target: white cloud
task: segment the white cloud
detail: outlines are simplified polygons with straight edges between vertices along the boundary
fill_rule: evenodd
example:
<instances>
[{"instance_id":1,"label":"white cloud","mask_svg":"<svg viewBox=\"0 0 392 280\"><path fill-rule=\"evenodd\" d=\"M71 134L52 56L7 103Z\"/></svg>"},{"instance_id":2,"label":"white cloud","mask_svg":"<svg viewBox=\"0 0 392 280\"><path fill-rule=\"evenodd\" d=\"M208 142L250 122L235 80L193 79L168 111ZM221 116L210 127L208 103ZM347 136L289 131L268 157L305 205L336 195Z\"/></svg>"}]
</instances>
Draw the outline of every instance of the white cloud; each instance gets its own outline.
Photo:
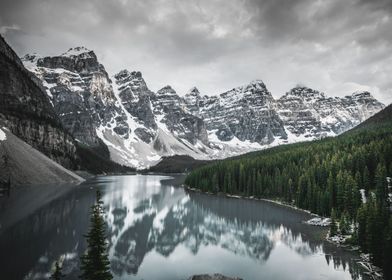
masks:
<instances>
[{"instance_id":1,"label":"white cloud","mask_svg":"<svg viewBox=\"0 0 392 280\"><path fill-rule=\"evenodd\" d=\"M333 0L329 1L299 0L268 0L264 1L252 0L205 0L191 1L159 0L127 1L123 0L65 1L57 0L47 1L43 0L27 1L3 0L0 5L0 31L21 56L30 51L48 55L60 54L70 47L82 45L94 50L111 75L124 68L142 71L148 85L155 91L169 83L181 94L196 85L204 94L216 94L256 79L262 79L274 96L278 97L300 82L331 95L345 95L357 90L366 88L387 104L392 101L392 81L390 77L392 70L392 28L391 5L386 1Z\"/></svg>"},{"instance_id":2,"label":"white cloud","mask_svg":"<svg viewBox=\"0 0 392 280\"><path fill-rule=\"evenodd\" d=\"M20 27L14 24L10 26L0 26L0 34L4 36L5 36L7 32L11 31L20 30Z\"/></svg>"}]
</instances>

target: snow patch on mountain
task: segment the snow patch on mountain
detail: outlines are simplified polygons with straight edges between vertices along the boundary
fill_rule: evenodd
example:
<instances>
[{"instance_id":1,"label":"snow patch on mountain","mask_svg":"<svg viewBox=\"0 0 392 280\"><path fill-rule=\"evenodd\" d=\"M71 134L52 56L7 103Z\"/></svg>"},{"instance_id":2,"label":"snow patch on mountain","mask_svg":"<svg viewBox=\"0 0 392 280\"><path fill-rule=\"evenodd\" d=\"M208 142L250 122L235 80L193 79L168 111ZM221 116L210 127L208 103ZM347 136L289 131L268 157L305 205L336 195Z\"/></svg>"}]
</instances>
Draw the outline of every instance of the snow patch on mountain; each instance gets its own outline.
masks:
<instances>
[{"instance_id":1,"label":"snow patch on mountain","mask_svg":"<svg viewBox=\"0 0 392 280\"><path fill-rule=\"evenodd\" d=\"M102 141L107 145L112 161L141 169L157 164L163 156L188 155L196 159L220 159L284 144L306 141L337 135L353 127L382 109L384 105L377 101L369 92L356 92L345 97L328 97L324 93L302 86L295 87L277 100L273 97L262 80L256 80L215 96L202 95L195 86L181 98L171 86L166 86L156 92L151 91L144 80L141 72L122 70L113 76L109 76L104 67L98 60L94 52L84 47L78 47L70 49L61 55L52 57L43 57L36 54L27 55L22 58L24 65L37 77L37 81L45 90L63 124L77 140L92 147Z\"/></svg>"},{"instance_id":2,"label":"snow patch on mountain","mask_svg":"<svg viewBox=\"0 0 392 280\"><path fill-rule=\"evenodd\" d=\"M78 47L76 47L68 49L68 51L64 52L61 56L71 57L80 56L84 56L84 58L90 57L92 56L88 54L92 51L82 46Z\"/></svg>"},{"instance_id":3,"label":"snow patch on mountain","mask_svg":"<svg viewBox=\"0 0 392 280\"><path fill-rule=\"evenodd\" d=\"M3 141L7 139L7 137L5 133L1 128L0 131L0 141Z\"/></svg>"}]
</instances>

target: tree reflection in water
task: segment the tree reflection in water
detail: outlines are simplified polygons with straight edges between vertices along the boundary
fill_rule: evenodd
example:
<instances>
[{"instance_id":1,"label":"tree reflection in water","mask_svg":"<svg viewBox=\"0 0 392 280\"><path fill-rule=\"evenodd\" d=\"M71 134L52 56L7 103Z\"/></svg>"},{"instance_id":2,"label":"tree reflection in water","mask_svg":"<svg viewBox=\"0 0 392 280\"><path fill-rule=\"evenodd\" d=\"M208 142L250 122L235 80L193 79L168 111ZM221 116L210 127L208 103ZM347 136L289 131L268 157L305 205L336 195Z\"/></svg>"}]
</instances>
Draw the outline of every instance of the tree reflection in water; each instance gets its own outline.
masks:
<instances>
[{"instance_id":1,"label":"tree reflection in water","mask_svg":"<svg viewBox=\"0 0 392 280\"><path fill-rule=\"evenodd\" d=\"M95 190L89 186L97 186L102 189L104 205L107 213L106 218L108 224L109 252L113 274L117 277L128 275L137 275L141 266L147 255L155 253L169 259L175 253L177 248L184 247L196 258L202 248L218 248L234 255L253 260L255 266L266 263L276 247L282 244L303 258L311 258L316 255L325 255L327 265L332 261L336 270L349 269L352 279L359 279L360 272L352 260L353 255L325 242L319 241L313 237L322 234L324 230L302 224L303 219L308 218L308 214L270 203L213 196L197 193L187 193L181 188L172 187L173 181L161 181L164 177L152 176L126 176L111 178L102 178L78 188L74 191L42 208L34 214L1 233L0 238L1 251L0 260L4 265L6 275L13 279L29 279L46 275L53 262L60 259L64 264L64 273L68 274L68 280L78 276L79 257L86 246L83 235L87 230L89 209L94 200Z\"/></svg>"}]
</instances>

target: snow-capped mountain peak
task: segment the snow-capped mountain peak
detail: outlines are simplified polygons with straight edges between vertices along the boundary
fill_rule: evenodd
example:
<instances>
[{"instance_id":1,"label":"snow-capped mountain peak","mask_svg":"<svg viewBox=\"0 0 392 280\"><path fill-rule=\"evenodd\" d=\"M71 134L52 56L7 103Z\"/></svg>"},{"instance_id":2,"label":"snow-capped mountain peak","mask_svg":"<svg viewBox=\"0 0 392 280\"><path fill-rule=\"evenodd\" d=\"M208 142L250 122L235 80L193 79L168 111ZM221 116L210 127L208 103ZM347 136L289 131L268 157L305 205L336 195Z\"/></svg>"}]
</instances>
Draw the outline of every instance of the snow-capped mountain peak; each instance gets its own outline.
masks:
<instances>
[{"instance_id":1,"label":"snow-capped mountain peak","mask_svg":"<svg viewBox=\"0 0 392 280\"><path fill-rule=\"evenodd\" d=\"M325 93L303 86L298 86L291 89L287 94L286 92L286 96L293 96L301 98L305 100L309 100L311 99L315 100L316 99L320 99L325 98Z\"/></svg>"},{"instance_id":2,"label":"snow-capped mountain peak","mask_svg":"<svg viewBox=\"0 0 392 280\"><path fill-rule=\"evenodd\" d=\"M133 71L131 72L126 69L124 69L115 74L115 78L120 81L126 79L130 77L135 79L142 78L142 73L139 71Z\"/></svg>"},{"instance_id":3,"label":"snow-capped mountain peak","mask_svg":"<svg viewBox=\"0 0 392 280\"><path fill-rule=\"evenodd\" d=\"M138 71L133 71L131 72L127 70L121 70L120 72L115 75L114 74L114 78L115 82L118 86L119 91L123 91L128 88L128 94L132 95L134 99L139 99L140 95L146 93L146 92L150 93L146 84L142 76L142 73Z\"/></svg>"},{"instance_id":4,"label":"snow-capped mountain peak","mask_svg":"<svg viewBox=\"0 0 392 280\"><path fill-rule=\"evenodd\" d=\"M176 91L169 85L167 85L165 86L159 90L158 89L157 94L161 95L165 94L166 95L177 95Z\"/></svg>"},{"instance_id":5,"label":"snow-capped mountain peak","mask_svg":"<svg viewBox=\"0 0 392 280\"><path fill-rule=\"evenodd\" d=\"M141 72L122 70L110 78L103 65L99 63L98 59L94 52L83 47L75 47L58 56L42 57L35 54L25 56L22 60L25 66L39 78L49 97L56 112L63 124L78 141L90 146L96 146L103 142L109 149L111 159L121 164L141 168L150 166L158 162L162 156L177 155L189 155L198 159L211 159L222 158L281 144L316 139L326 136L334 136L352 127L382 109L383 105L367 92L358 92L345 97L328 97L323 93L304 86L295 87L276 101L262 80L255 80L215 96L202 96L195 86L181 98L171 86L166 86L155 93L148 88Z\"/></svg>"},{"instance_id":6,"label":"snow-capped mountain peak","mask_svg":"<svg viewBox=\"0 0 392 280\"><path fill-rule=\"evenodd\" d=\"M247 86L246 84L246 88L253 88L259 90L267 90L265 85L263 81L259 79L258 79L251 81Z\"/></svg>"},{"instance_id":7,"label":"snow-capped mountain peak","mask_svg":"<svg viewBox=\"0 0 392 280\"><path fill-rule=\"evenodd\" d=\"M197 87L192 87L188 92L187 94L198 96L200 96L200 92Z\"/></svg>"},{"instance_id":8,"label":"snow-capped mountain peak","mask_svg":"<svg viewBox=\"0 0 392 280\"><path fill-rule=\"evenodd\" d=\"M316 139L321 137L337 135L351 128L385 107L368 93L364 92L359 92L343 97L327 97L324 93L305 87L302 86L294 88L280 98L277 103L278 112L285 124L286 128L293 134L299 136L301 135L308 139Z\"/></svg>"},{"instance_id":9,"label":"snow-capped mountain peak","mask_svg":"<svg viewBox=\"0 0 392 280\"><path fill-rule=\"evenodd\" d=\"M94 53L94 52L90 50L83 46L77 46L79 47L70 48L65 52L62 54L60 55L62 56L66 56L71 57L84 55L87 56L91 54L89 53Z\"/></svg>"},{"instance_id":10,"label":"snow-capped mountain peak","mask_svg":"<svg viewBox=\"0 0 392 280\"><path fill-rule=\"evenodd\" d=\"M21 58L22 60L26 62L26 61L30 61L30 62L34 63L38 62L36 61L42 57L36 53L30 53L32 54L27 54Z\"/></svg>"},{"instance_id":11,"label":"snow-capped mountain peak","mask_svg":"<svg viewBox=\"0 0 392 280\"><path fill-rule=\"evenodd\" d=\"M352 99L361 100L373 100L375 99L371 93L367 91L357 91L353 93L348 97L351 97Z\"/></svg>"}]
</instances>

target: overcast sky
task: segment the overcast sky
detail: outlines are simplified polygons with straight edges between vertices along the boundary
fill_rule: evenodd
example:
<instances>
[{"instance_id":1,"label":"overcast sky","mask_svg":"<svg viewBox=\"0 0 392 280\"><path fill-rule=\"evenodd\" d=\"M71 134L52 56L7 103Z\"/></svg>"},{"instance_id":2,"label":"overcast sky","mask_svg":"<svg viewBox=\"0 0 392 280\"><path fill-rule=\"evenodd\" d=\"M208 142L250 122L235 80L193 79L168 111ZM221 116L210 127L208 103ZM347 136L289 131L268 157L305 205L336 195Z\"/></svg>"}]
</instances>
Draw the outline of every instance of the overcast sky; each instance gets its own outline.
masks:
<instances>
[{"instance_id":1,"label":"overcast sky","mask_svg":"<svg viewBox=\"0 0 392 280\"><path fill-rule=\"evenodd\" d=\"M368 90L385 103L392 103L392 0L266 0L205 0L195 1L133 0L0 0L0 32L20 56L34 52L44 55L61 54L71 47L84 46L95 51L111 76L122 69L141 71L150 89L155 91L169 83L180 94L184 94L194 85L204 94L217 94L256 79L262 79L274 96L278 97L296 85L301 84L323 91L330 95L346 95L358 90Z\"/></svg>"}]
</instances>

